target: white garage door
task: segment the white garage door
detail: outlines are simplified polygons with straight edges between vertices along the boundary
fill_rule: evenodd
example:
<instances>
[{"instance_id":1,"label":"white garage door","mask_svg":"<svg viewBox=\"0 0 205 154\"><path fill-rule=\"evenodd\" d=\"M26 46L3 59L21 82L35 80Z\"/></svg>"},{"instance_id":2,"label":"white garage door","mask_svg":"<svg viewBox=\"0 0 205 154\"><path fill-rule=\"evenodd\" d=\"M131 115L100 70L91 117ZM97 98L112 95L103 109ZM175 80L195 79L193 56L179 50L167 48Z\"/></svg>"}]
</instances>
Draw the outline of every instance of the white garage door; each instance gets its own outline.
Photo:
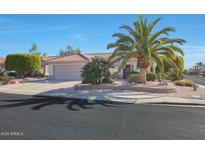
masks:
<instances>
[{"instance_id":1,"label":"white garage door","mask_svg":"<svg viewBox=\"0 0 205 154\"><path fill-rule=\"evenodd\" d=\"M81 72L80 73L82 66L83 65L55 65L54 68L54 76L55 80L81 80L81 76L80 78Z\"/></svg>"}]
</instances>

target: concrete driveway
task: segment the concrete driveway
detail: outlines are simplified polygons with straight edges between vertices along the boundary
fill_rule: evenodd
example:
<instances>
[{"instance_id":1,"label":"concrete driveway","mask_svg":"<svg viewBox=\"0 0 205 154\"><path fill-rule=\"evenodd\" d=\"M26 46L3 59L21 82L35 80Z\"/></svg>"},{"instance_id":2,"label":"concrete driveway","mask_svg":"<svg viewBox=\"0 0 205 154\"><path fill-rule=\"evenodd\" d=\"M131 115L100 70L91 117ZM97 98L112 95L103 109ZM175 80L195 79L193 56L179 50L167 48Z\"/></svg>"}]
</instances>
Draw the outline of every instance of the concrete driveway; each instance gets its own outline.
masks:
<instances>
[{"instance_id":1,"label":"concrete driveway","mask_svg":"<svg viewBox=\"0 0 205 154\"><path fill-rule=\"evenodd\" d=\"M43 93L50 91L61 89L72 89L74 85L80 83L80 81L59 81L43 80L39 80L37 81L31 81L26 83L12 84L1 86L0 87L0 92L6 93L19 94L37 95Z\"/></svg>"}]
</instances>

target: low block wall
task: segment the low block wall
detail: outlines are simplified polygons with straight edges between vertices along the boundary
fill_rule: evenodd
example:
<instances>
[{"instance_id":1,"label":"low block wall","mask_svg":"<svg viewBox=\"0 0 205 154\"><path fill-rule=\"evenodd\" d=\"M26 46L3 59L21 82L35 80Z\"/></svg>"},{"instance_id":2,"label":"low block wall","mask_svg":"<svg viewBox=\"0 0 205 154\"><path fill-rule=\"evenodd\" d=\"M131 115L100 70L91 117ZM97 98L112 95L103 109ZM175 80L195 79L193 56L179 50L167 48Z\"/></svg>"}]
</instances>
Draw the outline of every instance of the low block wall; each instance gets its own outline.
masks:
<instances>
[{"instance_id":1,"label":"low block wall","mask_svg":"<svg viewBox=\"0 0 205 154\"><path fill-rule=\"evenodd\" d=\"M97 90L101 89L105 89L122 90L126 90L137 91L144 92L161 93L175 93L176 91L177 90L173 87L168 86L154 87L141 87L133 85L129 84L131 85L123 85L107 84L92 85L90 84L78 84L76 85L75 86L75 90L86 90L99 89Z\"/></svg>"}]
</instances>

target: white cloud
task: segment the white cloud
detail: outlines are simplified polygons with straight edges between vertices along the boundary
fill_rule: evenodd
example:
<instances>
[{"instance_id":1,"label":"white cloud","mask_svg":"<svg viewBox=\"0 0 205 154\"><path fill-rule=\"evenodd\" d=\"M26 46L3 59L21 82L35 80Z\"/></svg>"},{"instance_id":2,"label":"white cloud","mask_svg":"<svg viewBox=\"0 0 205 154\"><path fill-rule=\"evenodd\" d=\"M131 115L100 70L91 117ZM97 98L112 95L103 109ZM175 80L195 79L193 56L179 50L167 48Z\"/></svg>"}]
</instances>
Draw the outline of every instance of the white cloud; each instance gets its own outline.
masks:
<instances>
[{"instance_id":1,"label":"white cloud","mask_svg":"<svg viewBox=\"0 0 205 154\"><path fill-rule=\"evenodd\" d=\"M203 48L204 50L205 46L182 46L182 48L195 49L199 49Z\"/></svg>"},{"instance_id":2,"label":"white cloud","mask_svg":"<svg viewBox=\"0 0 205 154\"><path fill-rule=\"evenodd\" d=\"M40 32L36 30L32 30L20 29L12 29L10 30L0 30L0 34L4 34L15 33L33 33Z\"/></svg>"},{"instance_id":3,"label":"white cloud","mask_svg":"<svg viewBox=\"0 0 205 154\"><path fill-rule=\"evenodd\" d=\"M73 39L78 40L84 41L82 40L87 40L85 37L80 34L74 34L69 38Z\"/></svg>"},{"instance_id":4,"label":"white cloud","mask_svg":"<svg viewBox=\"0 0 205 154\"><path fill-rule=\"evenodd\" d=\"M58 26L55 25L51 26L53 25L49 26L48 25L47 29L52 30L69 30L71 28L68 26L62 26L58 25Z\"/></svg>"},{"instance_id":5,"label":"white cloud","mask_svg":"<svg viewBox=\"0 0 205 154\"><path fill-rule=\"evenodd\" d=\"M0 34L18 33L34 33L42 31L50 30L57 31L64 30L68 30L71 28L67 25L44 25L40 27L38 26L32 25L32 26L27 23L22 23L13 19L9 18L1 18L0 16ZM80 36L75 36L75 37L80 39ZM81 39L83 39L82 37Z\"/></svg>"},{"instance_id":6,"label":"white cloud","mask_svg":"<svg viewBox=\"0 0 205 154\"><path fill-rule=\"evenodd\" d=\"M39 31L37 30L32 28L27 25L26 26L21 23L18 22L18 21L8 18L0 18L0 34L18 33L34 33Z\"/></svg>"}]
</instances>

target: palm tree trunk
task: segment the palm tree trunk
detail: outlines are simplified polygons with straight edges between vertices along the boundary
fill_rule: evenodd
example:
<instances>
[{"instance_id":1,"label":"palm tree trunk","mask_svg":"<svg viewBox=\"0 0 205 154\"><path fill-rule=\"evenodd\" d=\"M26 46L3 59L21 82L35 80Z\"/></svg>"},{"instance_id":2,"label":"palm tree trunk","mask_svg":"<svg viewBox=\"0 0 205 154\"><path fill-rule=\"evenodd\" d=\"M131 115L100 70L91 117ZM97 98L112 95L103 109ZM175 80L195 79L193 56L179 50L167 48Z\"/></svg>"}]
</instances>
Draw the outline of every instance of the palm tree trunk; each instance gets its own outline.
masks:
<instances>
[{"instance_id":1,"label":"palm tree trunk","mask_svg":"<svg viewBox=\"0 0 205 154\"><path fill-rule=\"evenodd\" d=\"M147 69L145 68L140 68L140 72L138 78L138 83L142 83L146 84L147 81L146 76Z\"/></svg>"}]
</instances>

